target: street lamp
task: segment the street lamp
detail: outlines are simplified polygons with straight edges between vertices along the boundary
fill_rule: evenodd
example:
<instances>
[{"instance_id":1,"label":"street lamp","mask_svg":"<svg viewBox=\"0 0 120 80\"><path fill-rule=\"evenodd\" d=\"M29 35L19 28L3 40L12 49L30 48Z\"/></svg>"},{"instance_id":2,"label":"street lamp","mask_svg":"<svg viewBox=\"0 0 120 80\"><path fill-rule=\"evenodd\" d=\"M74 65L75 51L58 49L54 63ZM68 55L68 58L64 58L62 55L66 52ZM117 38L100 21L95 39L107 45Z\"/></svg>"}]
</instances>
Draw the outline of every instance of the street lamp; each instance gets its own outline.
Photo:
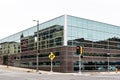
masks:
<instances>
[{"instance_id":1,"label":"street lamp","mask_svg":"<svg viewBox=\"0 0 120 80\"><path fill-rule=\"evenodd\" d=\"M110 53L107 53L107 55L108 65L107 69L108 67L108 73L109 71L109 61Z\"/></svg>"},{"instance_id":2,"label":"street lamp","mask_svg":"<svg viewBox=\"0 0 120 80\"><path fill-rule=\"evenodd\" d=\"M37 22L37 36L35 36L35 40L37 43L37 47L36 60L36 72L38 72L39 71L38 67L39 63L39 51L38 53L39 47L39 32L38 34L39 30L39 20L32 20Z\"/></svg>"}]
</instances>

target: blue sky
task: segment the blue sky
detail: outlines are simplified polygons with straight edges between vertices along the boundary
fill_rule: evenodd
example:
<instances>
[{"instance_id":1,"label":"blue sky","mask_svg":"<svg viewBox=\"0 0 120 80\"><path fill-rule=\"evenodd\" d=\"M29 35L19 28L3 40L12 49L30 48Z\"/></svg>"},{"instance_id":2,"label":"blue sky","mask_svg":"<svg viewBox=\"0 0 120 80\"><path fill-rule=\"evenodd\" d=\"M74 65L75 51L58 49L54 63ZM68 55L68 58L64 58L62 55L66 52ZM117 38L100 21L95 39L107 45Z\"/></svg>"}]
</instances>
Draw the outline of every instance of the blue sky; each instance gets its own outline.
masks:
<instances>
[{"instance_id":1,"label":"blue sky","mask_svg":"<svg viewBox=\"0 0 120 80\"><path fill-rule=\"evenodd\" d=\"M89 19L93 20L107 23L120 26L120 0L0 0L0 39L1 39L8 36L16 33L26 29L35 25L36 25L36 23L32 21L36 19L38 20L39 18L40 23L44 22L51 19L64 14L67 14L75 16Z\"/></svg>"}]
</instances>

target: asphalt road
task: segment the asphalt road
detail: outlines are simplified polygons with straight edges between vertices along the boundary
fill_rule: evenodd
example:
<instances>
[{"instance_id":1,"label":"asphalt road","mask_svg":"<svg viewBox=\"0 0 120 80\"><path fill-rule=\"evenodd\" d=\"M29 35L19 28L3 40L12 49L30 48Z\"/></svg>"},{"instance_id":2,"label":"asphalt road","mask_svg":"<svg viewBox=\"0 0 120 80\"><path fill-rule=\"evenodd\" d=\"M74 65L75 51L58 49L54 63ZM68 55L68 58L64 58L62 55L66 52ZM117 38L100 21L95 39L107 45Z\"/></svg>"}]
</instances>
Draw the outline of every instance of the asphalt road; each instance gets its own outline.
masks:
<instances>
[{"instance_id":1,"label":"asphalt road","mask_svg":"<svg viewBox=\"0 0 120 80\"><path fill-rule=\"evenodd\" d=\"M85 73L81 75L77 73L75 74L67 74L63 73L65 74L51 73L40 73L42 74L37 73L33 72L35 73L31 72L26 72L13 70L1 69L0 70L0 80L89 80L87 79L92 80L120 80L120 74L90 74L86 73L88 74Z\"/></svg>"}]
</instances>

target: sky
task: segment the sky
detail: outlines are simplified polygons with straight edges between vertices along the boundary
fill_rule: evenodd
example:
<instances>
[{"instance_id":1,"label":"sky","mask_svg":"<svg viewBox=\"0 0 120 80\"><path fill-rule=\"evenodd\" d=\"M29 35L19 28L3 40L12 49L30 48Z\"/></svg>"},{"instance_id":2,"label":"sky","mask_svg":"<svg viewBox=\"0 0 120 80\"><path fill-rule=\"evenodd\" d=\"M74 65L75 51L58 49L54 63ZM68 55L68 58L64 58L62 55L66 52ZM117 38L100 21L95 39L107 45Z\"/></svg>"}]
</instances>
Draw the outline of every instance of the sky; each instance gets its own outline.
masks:
<instances>
[{"instance_id":1,"label":"sky","mask_svg":"<svg viewBox=\"0 0 120 80\"><path fill-rule=\"evenodd\" d=\"M120 26L120 0L0 0L0 39L4 38L8 36L16 33L31 27L36 25L38 23L33 22L33 20L39 20L40 23L44 22L59 16L66 14L79 17L93 20L98 21L115 25Z\"/></svg>"}]
</instances>

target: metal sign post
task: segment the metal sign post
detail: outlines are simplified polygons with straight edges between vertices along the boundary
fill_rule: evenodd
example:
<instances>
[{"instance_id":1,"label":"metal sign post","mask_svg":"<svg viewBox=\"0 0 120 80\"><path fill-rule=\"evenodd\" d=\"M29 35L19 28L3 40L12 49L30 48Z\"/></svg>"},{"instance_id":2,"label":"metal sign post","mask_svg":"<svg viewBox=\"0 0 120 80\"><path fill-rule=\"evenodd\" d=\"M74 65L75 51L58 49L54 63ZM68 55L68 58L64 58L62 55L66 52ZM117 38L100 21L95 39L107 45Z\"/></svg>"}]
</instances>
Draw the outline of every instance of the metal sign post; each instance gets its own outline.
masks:
<instances>
[{"instance_id":1,"label":"metal sign post","mask_svg":"<svg viewBox=\"0 0 120 80\"><path fill-rule=\"evenodd\" d=\"M52 68L53 66L52 59L51 62L51 71L49 72L53 72Z\"/></svg>"},{"instance_id":2,"label":"metal sign post","mask_svg":"<svg viewBox=\"0 0 120 80\"><path fill-rule=\"evenodd\" d=\"M50 72L53 72L53 59L55 58L55 54L54 56L53 52L50 52L49 56L48 56L51 61L51 68Z\"/></svg>"}]
</instances>

